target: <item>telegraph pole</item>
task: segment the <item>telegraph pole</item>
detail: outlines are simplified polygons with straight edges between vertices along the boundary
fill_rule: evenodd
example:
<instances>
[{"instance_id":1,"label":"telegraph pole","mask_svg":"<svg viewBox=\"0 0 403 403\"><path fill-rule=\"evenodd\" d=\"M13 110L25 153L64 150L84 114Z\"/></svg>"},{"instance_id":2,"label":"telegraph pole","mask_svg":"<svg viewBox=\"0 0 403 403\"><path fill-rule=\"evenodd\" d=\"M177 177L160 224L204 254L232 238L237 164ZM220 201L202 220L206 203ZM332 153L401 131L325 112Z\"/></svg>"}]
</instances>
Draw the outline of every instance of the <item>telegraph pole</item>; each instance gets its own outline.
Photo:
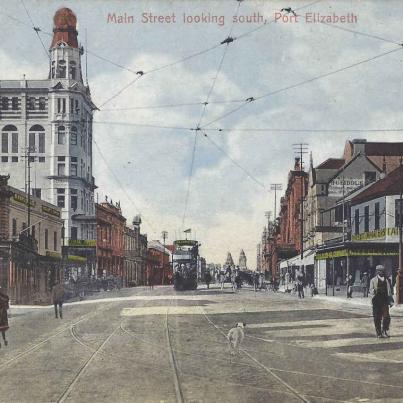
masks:
<instances>
[{"instance_id":1,"label":"telegraph pole","mask_svg":"<svg viewBox=\"0 0 403 403\"><path fill-rule=\"evenodd\" d=\"M274 190L274 220L276 220L276 196L277 190L282 190L282 184L278 183L273 183L275 184L271 184L270 187L271 190Z\"/></svg>"},{"instance_id":2,"label":"telegraph pole","mask_svg":"<svg viewBox=\"0 0 403 403\"><path fill-rule=\"evenodd\" d=\"M401 182L400 185L399 208L399 223L398 221L399 227L399 265L396 282L396 289L397 299L396 303L399 304L403 303L403 231L402 227L403 221L402 214L403 216L403 185ZM400 157L400 173L403 170L402 157Z\"/></svg>"},{"instance_id":3,"label":"telegraph pole","mask_svg":"<svg viewBox=\"0 0 403 403\"><path fill-rule=\"evenodd\" d=\"M293 144L294 152L299 156L300 160L300 190L301 194L300 205L300 231L301 253L301 261L303 258L304 246L303 246L304 214L303 208L304 192L304 188L303 165L303 155L308 153L308 143L296 143L298 144Z\"/></svg>"},{"instance_id":4,"label":"telegraph pole","mask_svg":"<svg viewBox=\"0 0 403 403\"><path fill-rule=\"evenodd\" d=\"M164 248L162 256L162 285L164 285L165 269L165 245L166 239L168 235L168 232L166 231L162 231L163 244Z\"/></svg>"}]
</instances>

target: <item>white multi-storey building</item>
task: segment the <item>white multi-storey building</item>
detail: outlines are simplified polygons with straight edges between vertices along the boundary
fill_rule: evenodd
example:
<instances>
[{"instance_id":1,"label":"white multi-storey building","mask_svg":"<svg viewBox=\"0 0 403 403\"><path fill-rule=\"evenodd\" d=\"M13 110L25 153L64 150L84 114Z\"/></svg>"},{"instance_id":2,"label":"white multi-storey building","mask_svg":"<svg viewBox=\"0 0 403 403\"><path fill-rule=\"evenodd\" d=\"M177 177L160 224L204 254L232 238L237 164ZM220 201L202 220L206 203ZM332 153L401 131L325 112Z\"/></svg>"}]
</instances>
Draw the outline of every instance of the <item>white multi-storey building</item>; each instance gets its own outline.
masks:
<instances>
[{"instance_id":1,"label":"white multi-storey building","mask_svg":"<svg viewBox=\"0 0 403 403\"><path fill-rule=\"evenodd\" d=\"M62 209L65 245L69 247L68 254L81 256L92 266L91 261L95 262L95 214L94 195L95 183L92 174L92 127L93 113L96 108L91 99L89 88L83 81L81 62L83 51L77 40L76 17L70 9L62 8L55 13L54 20L53 37L49 52L49 73L47 79L29 80L24 77L18 80L0 80L0 120L1 140L0 155L1 161L0 174L10 174L10 185L25 191L29 189L33 195L58 206Z\"/></svg>"}]
</instances>

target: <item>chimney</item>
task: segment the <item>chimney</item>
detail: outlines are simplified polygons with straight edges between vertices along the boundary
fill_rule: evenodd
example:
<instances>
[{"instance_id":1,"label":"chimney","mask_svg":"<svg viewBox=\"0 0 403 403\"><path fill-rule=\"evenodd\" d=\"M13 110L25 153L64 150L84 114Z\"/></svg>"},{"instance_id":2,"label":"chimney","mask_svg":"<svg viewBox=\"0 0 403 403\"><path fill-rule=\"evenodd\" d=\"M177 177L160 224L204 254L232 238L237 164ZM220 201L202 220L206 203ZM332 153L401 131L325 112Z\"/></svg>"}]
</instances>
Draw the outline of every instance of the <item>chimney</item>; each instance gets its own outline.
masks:
<instances>
[{"instance_id":1,"label":"chimney","mask_svg":"<svg viewBox=\"0 0 403 403\"><path fill-rule=\"evenodd\" d=\"M367 142L367 140L365 139L354 139L352 140L353 148L353 157L361 153L362 155L366 155L365 147Z\"/></svg>"}]
</instances>

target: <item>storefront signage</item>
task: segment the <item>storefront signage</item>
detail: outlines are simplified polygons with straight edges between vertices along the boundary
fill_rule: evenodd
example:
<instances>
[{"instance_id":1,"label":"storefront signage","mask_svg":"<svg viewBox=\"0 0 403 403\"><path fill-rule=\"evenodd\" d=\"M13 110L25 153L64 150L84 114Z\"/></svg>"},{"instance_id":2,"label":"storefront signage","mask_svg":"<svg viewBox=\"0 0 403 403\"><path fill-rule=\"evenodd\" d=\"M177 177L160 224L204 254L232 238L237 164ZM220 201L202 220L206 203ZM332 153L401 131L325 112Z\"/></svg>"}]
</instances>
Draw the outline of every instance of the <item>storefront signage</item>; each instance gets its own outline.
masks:
<instances>
[{"instance_id":1,"label":"storefront signage","mask_svg":"<svg viewBox=\"0 0 403 403\"><path fill-rule=\"evenodd\" d=\"M56 252L48 251L46 251L46 256L49 257L57 259L61 259L61 254Z\"/></svg>"},{"instance_id":2,"label":"storefront signage","mask_svg":"<svg viewBox=\"0 0 403 403\"><path fill-rule=\"evenodd\" d=\"M398 236L399 232L398 228L394 227L396 228L386 228L369 232L362 233L360 234L352 235L352 240L355 241L364 241L376 239L381 239L386 237L387 236Z\"/></svg>"},{"instance_id":3,"label":"storefront signage","mask_svg":"<svg viewBox=\"0 0 403 403\"><path fill-rule=\"evenodd\" d=\"M174 245L179 246L193 246L198 245L198 241L190 240L176 240L175 242L174 240Z\"/></svg>"},{"instance_id":4,"label":"storefront signage","mask_svg":"<svg viewBox=\"0 0 403 403\"><path fill-rule=\"evenodd\" d=\"M43 205L42 208L42 212L46 213L47 214L55 216L60 218L61 214L60 211L57 210L53 208Z\"/></svg>"},{"instance_id":5,"label":"storefront signage","mask_svg":"<svg viewBox=\"0 0 403 403\"><path fill-rule=\"evenodd\" d=\"M27 205L28 205L28 201L27 197L24 196L16 193L15 195L14 193L13 199L17 202ZM30 200L30 205L31 207L35 207L36 203L31 198Z\"/></svg>"},{"instance_id":6,"label":"storefront signage","mask_svg":"<svg viewBox=\"0 0 403 403\"><path fill-rule=\"evenodd\" d=\"M364 178L336 178L328 184L328 195L330 196L337 197L345 195L358 188L364 185ZM344 186L342 185L344 181Z\"/></svg>"},{"instance_id":7,"label":"storefront signage","mask_svg":"<svg viewBox=\"0 0 403 403\"><path fill-rule=\"evenodd\" d=\"M74 240L70 239L69 242L69 246L84 247L96 247L96 240Z\"/></svg>"},{"instance_id":8,"label":"storefront signage","mask_svg":"<svg viewBox=\"0 0 403 403\"><path fill-rule=\"evenodd\" d=\"M341 257L354 256L394 256L398 255L398 251L386 250L384 248L380 249L359 249L349 250L345 249L320 253L316 253L315 260L323 260Z\"/></svg>"},{"instance_id":9,"label":"storefront signage","mask_svg":"<svg viewBox=\"0 0 403 403\"><path fill-rule=\"evenodd\" d=\"M69 255L68 257L68 261L72 262L83 263L84 263L88 260L84 257L75 255Z\"/></svg>"}]
</instances>

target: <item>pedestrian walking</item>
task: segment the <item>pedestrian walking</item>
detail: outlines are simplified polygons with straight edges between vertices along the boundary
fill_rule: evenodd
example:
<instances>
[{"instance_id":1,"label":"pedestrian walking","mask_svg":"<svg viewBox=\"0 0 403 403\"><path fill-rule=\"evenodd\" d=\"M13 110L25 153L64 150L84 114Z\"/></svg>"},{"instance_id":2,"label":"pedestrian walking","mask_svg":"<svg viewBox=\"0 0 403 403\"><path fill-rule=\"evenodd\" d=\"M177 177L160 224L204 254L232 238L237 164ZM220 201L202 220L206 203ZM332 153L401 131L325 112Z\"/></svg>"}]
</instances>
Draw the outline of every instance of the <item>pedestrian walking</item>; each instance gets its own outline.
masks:
<instances>
[{"instance_id":1,"label":"pedestrian walking","mask_svg":"<svg viewBox=\"0 0 403 403\"><path fill-rule=\"evenodd\" d=\"M220 289L222 290L224 289L224 285L226 277L226 274L224 272L220 272L219 280L220 282Z\"/></svg>"},{"instance_id":2,"label":"pedestrian walking","mask_svg":"<svg viewBox=\"0 0 403 403\"><path fill-rule=\"evenodd\" d=\"M236 275L237 275L234 269L231 274L231 281L232 289L234 293L237 291L236 279Z\"/></svg>"},{"instance_id":3,"label":"pedestrian walking","mask_svg":"<svg viewBox=\"0 0 403 403\"><path fill-rule=\"evenodd\" d=\"M64 300L64 287L62 283L58 283L53 286L52 291L52 298L54 307L55 315L56 320L60 315L60 320L61 318L62 320L63 316L62 308Z\"/></svg>"},{"instance_id":4,"label":"pedestrian walking","mask_svg":"<svg viewBox=\"0 0 403 403\"><path fill-rule=\"evenodd\" d=\"M259 282L259 274L255 272L253 275L253 281L254 291L256 292L258 288Z\"/></svg>"},{"instance_id":5,"label":"pedestrian walking","mask_svg":"<svg viewBox=\"0 0 403 403\"><path fill-rule=\"evenodd\" d=\"M363 295L364 298L368 297L368 292L369 280L368 273L366 272L364 272L362 277L361 282L362 287Z\"/></svg>"},{"instance_id":6,"label":"pedestrian walking","mask_svg":"<svg viewBox=\"0 0 403 403\"><path fill-rule=\"evenodd\" d=\"M299 269L296 273L296 284L299 298L304 298L304 276L302 271L300 270Z\"/></svg>"},{"instance_id":7,"label":"pedestrian walking","mask_svg":"<svg viewBox=\"0 0 403 403\"><path fill-rule=\"evenodd\" d=\"M373 314L375 329L377 338L390 337L388 331L389 333L390 322L389 305L393 305L392 287L385 275L385 269L383 265L376 265L376 275L371 279L369 287L369 292L372 298Z\"/></svg>"},{"instance_id":8,"label":"pedestrian walking","mask_svg":"<svg viewBox=\"0 0 403 403\"><path fill-rule=\"evenodd\" d=\"M212 280L211 275L209 271L208 270L205 276L205 280L207 287L208 290L209 288L209 287L211 280Z\"/></svg>"},{"instance_id":9,"label":"pedestrian walking","mask_svg":"<svg viewBox=\"0 0 403 403\"><path fill-rule=\"evenodd\" d=\"M9 328L8 319L8 314L7 312L9 308L9 299L8 295L3 292L3 290L0 285L0 329L2 336L3 341L5 346L8 346L8 342L6 338L6 332ZM0 349L1 347L1 342L0 344Z\"/></svg>"},{"instance_id":10,"label":"pedestrian walking","mask_svg":"<svg viewBox=\"0 0 403 403\"><path fill-rule=\"evenodd\" d=\"M347 277L346 281L347 287L347 298L352 298L353 288L352 289L353 283L353 278L351 274L350 273Z\"/></svg>"},{"instance_id":11,"label":"pedestrian walking","mask_svg":"<svg viewBox=\"0 0 403 403\"><path fill-rule=\"evenodd\" d=\"M152 267L148 267L147 272L147 282L150 290L153 290L154 283L153 272Z\"/></svg>"},{"instance_id":12,"label":"pedestrian walking","mask_svg":"<svg viewBox=\"0 0 403 403\"><path fill-rule=\"evenodd\" d=\"M242 342L244 338L244 329L246 325L245 323L241 322L240 322L235 325L235 327L231 328L227 336L228 341L228 345L230 354L230 358L235 355L239 355L239 350Z\"/></svg>"}]
</instances>

